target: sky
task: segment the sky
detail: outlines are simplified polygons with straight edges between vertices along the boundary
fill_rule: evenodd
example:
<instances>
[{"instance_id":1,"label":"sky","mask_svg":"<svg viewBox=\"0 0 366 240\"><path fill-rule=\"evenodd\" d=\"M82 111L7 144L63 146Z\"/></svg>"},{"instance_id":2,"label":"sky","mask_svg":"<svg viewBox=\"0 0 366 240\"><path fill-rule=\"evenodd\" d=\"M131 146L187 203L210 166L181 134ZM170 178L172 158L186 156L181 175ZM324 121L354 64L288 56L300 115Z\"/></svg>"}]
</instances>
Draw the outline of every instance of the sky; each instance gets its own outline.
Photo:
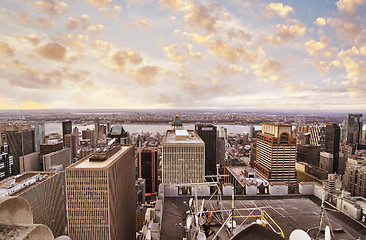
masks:
<instances>
[{"instance_id":1,"label":"sky","mask_svg":"<svg viewBox=\"0 0 366 240\"><path fill-rule=\"evenodd\" d=\"M123 1L115 0L0 0L0 109L249 109L265 109L366 110L366 0L316 0L294 1L240 0L127 0Z\"/></svg>"}]
</instances>

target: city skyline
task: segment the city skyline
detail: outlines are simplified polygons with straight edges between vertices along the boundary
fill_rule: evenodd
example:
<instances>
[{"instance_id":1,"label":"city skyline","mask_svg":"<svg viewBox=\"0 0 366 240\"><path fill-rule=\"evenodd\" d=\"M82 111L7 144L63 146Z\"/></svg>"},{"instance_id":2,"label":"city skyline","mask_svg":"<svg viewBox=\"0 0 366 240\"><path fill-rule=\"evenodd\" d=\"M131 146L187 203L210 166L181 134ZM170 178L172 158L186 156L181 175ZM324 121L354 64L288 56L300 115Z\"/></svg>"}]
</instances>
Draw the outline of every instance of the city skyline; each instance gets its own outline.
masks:
<instances>
[{"instance_id":1,"label":"city skyline","mask_svg":"<svg viewBox=\"0 0 366 240\"><path fill-rule=\"evenodd\" d=\"M0 32L0 81L3 90L0 99L0 109L228 109L323 110L344 112L348 110L366 111L366 33L365 28L366 0L322 1L241 1L237 0L221 1L141 0L87 0L67 1L45 0L33 1L29 0L15 1L5 0L0 3L0 22L3 26Z\"/></svg>"}]
</instances>

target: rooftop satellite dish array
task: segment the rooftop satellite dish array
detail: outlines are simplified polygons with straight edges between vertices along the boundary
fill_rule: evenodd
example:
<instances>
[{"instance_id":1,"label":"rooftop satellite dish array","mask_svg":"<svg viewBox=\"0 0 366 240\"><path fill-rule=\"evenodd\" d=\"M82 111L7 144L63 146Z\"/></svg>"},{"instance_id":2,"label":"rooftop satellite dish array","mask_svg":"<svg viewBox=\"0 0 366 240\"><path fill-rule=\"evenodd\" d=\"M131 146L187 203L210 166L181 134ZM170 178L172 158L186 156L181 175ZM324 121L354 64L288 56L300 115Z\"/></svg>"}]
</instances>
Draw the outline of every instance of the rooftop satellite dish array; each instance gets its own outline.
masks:
<instances>
[{"instance_id":1,"label":"rooftop satellite dish array","mask_svg":"<svg viewBox=\"0 0 366 240\"><path fill-rule=\"evenodd\" d=\"M187 213L186 222L186 228L190 237L189 239L206 240L206 236L205 233L201 232L201 226L203 225L204 221L202 217L202 213L204 209L204 198L200 207L198 204L197 191L195 191L195 202L192 197L191 199L190 197L189 204L189 210L185 213Z\"/></svg>"},{"instance_id":2,"label":"rooftop satellite dish array","mask_svg":"<svg viewBox=\"0 0 366 240\"><path fill-rule=\"evenodd\" d=\"M330 221L327 215L326 210L324 206L325 198L325 193L324 191L322 196L321 211L321 217L319 226L315 228L315 229L318 228L318 232L315 238L316 239L321 239L328 240L335 239L335 237L331 226ZM308 231L306 232L301 229L297 229L293 231L292 231L289 237L289 240L310 240L312 239L309 235L308 233L310 229ZM324 229L324 236L320 236L320 232Z\"/></svg>"},{"instance_id":3,"label":"rooftop satellite dish array","mask_svg":"<svg viewBox=\"0 0 366 240\"><path fill-rule=\"evenodd\" d=\"M190 237L186 239L205 240L208 238L206 228L205 233L201 231L201 227L204 225L205 221L202 214L205 214L206 218L208 213L228 212L228 216L225 221L222 217L221 225L220 229L216 233L213 230L209 236L215 233L215 236L211 239L217 239L220 231L224 228L233 236L234 230L237 226L233 215L235 210L242 210L240 209L235 209L234 204L234 190L232 196L232 205L230 211L224 210L204 211L205 200L203 198L201 206L198 205L197 191L195 189L195 200L191 197L188 204L190 209L185 213L187 213L186 222L186 229ZM321 212L321 216L318 233L315 239L321 239L328 240L335 239L330 222L325 209L324 204L325 192L322 197ZM289 235L289 240L310 240L312 239L307 232L301 229L296 229ZM218 193L218 203L221 202L221 192L220 187L218 182L217 184L217 189L211 196L209 200L211 200L216 193ZM266 225L260 220L253 222L252 224ZM324 235L320 237L321 230L325 231Z\"/></svg>"}]
</instances>

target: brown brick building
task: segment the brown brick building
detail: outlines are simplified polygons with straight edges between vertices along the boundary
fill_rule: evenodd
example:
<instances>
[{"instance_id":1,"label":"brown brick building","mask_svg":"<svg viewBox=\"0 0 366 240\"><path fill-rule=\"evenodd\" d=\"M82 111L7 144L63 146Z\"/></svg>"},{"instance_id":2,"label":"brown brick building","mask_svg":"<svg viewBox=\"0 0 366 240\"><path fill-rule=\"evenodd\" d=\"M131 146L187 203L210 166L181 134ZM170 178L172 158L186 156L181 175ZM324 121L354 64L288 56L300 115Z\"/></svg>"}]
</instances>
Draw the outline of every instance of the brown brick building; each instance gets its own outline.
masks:
<instances>
[{"instance_id":1,"label":"brown brick building","mask_svg":"<svg viewBox=\"0 0 366 240\"><path fill-rule=\"evenodd\" d=\"M74 240L89 239L87 240L120 239L135 239L135 221L136 215L135 186L135 150L134 146L124 146L120 145L111 148L103 152L99 152L88 156L76 163L66 168L66 188L67 210L69 236Z\"/></svg>"},{"instance_id":2,"label":"brown brick building","mask_svg":"<svg viewBox=\"0 0 366 240\"><path fill-rule=\"evenodd\" d=\"M260 175L270 182L285 182L289 184L296 184L296 172L295 168L296 156L296 138L292 137L292 126L290 125L263 123L262 126L262 133L259 133L257 138L256 159L254 163L254 167Z\"/></svg>"}]
</instances>

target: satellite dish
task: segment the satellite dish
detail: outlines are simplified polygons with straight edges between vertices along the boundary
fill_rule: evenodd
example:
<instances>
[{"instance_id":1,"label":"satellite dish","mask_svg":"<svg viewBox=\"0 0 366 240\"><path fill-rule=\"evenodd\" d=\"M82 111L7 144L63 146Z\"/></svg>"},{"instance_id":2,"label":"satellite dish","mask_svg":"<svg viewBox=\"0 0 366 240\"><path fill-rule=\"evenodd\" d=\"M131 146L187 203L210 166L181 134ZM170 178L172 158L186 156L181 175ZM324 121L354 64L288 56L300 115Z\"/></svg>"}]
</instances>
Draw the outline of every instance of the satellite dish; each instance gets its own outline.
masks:
<instances>
[{"instance_id":1,"label":"satellite dish","mask_svg":"<svg viewBox=\"0 0 366 240\"><path fill-rule=\"evenodd\" d=\"M191 207L193 203L193 198L190 198L189 203L189 207Z\"/></svg>"},{"instance_id":2,"label":"satellite dish","mask_svg":"<svg viewBox=\"0 0 366 240\"><path fill-rule=\"evenodd\" d=\"M331 235L329 226L326 226L325 229L325 240L331 240Z\"/></svg>"},{"instance_id":3,"label":"satellite dish","mask_svg":"<svg viewBox=\"0 0 366 240\"><path fill-rule=\"evenodd\" d=\"M190 216L188 216L186 220L186 228L189 229L190 229L192 221L192 217Z\"/></svg>"},{"instance_id":4,"label":"satellite dish","mask_svg":"<svg viewBox=\"0 0 366 240\"><path fill-rule=\"evenodd\" d=\"M289 237L289 240L311 240L310 236L303 230L301 229L297 229L293 231L292 231Z\"/></svg>"},{"instance_id":5,"label":"satellite dish","mask_svg":"<svg viewBox=\"0 0 366 240\"><path fill-rule=\"evenodd\" d=\"M203 232L199 232L197 236L197 240L206 240L206 237L204 233Z\"/></svg>"}]
</instances>

